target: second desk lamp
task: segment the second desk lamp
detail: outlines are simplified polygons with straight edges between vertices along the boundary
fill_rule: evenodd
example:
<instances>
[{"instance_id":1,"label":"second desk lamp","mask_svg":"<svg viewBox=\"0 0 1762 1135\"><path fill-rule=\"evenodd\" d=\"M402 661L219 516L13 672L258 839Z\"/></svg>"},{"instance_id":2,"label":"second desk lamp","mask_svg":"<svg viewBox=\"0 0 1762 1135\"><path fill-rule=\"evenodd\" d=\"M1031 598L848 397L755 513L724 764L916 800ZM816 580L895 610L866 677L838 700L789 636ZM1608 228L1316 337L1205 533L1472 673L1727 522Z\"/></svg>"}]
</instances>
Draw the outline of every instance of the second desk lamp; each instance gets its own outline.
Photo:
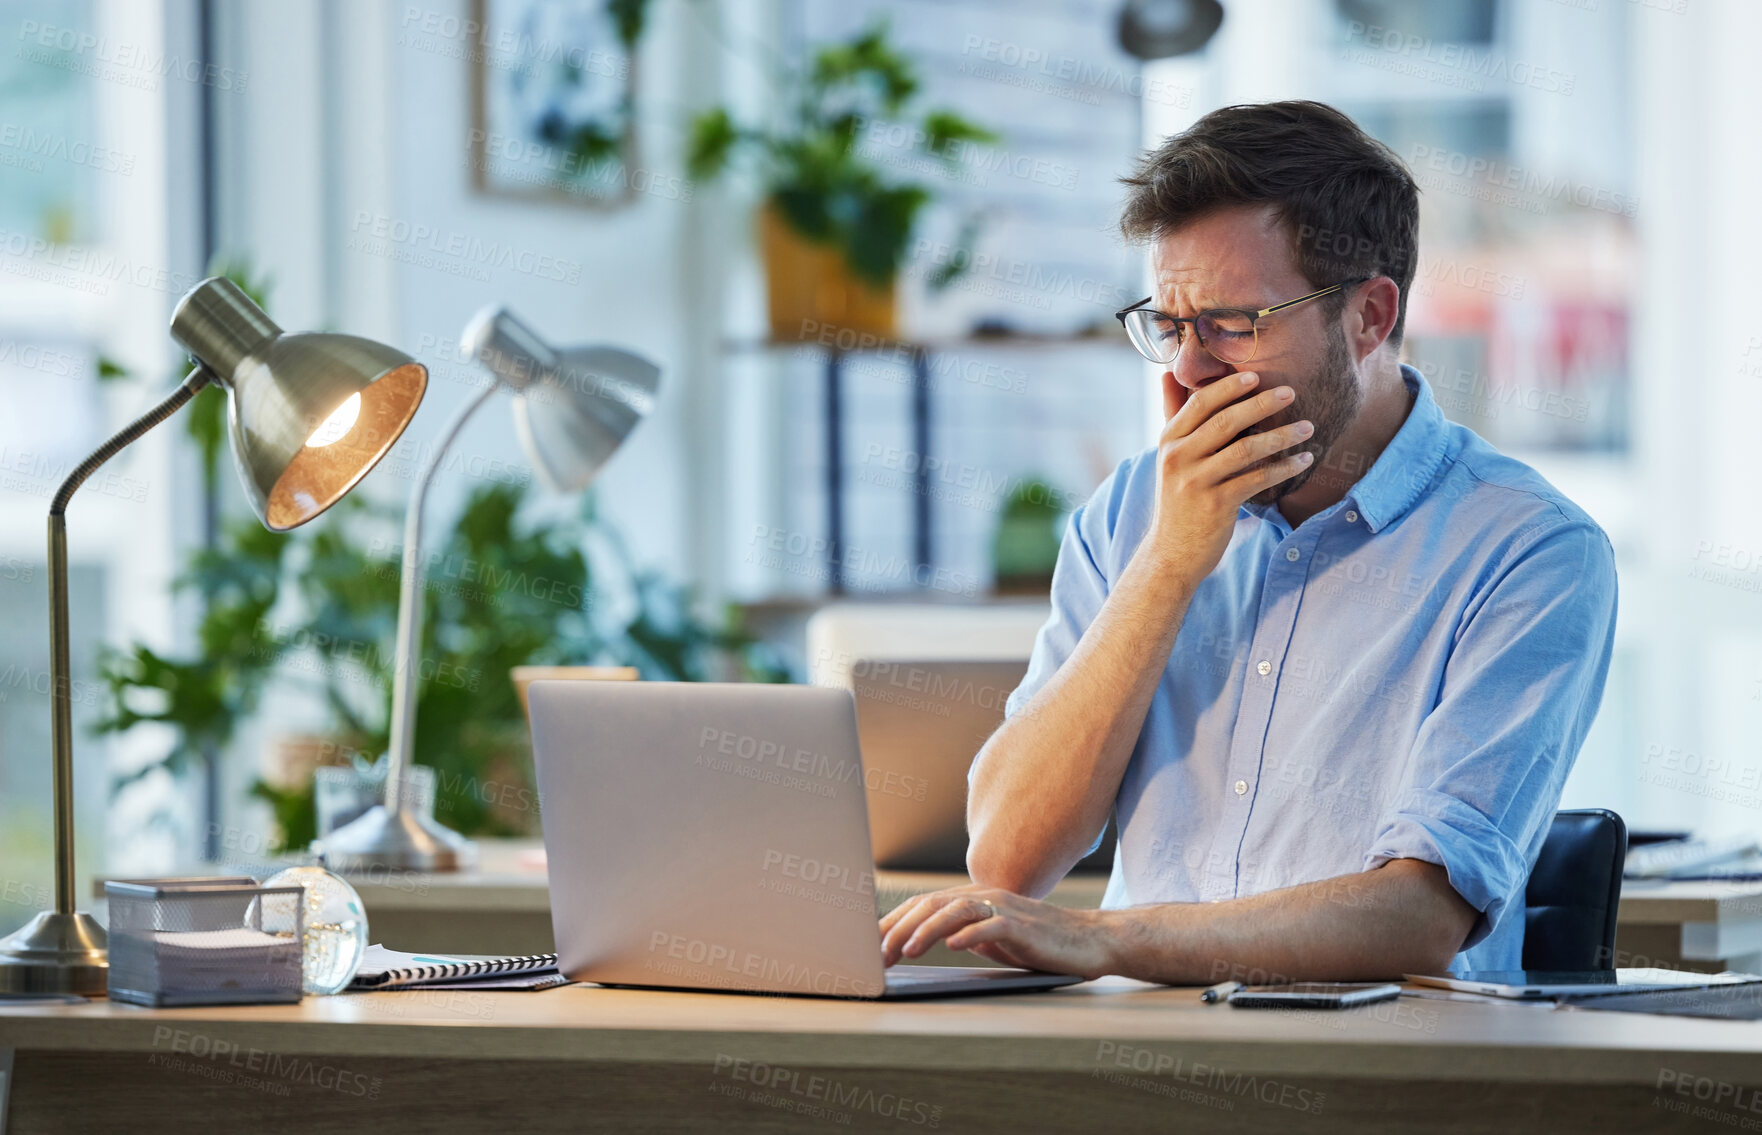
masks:
<instances>
[{"instance_id":1,"label":"second desk lamp","mask_svg":"<svg viewBox=\"0 0 1762 1135\"><path fill-rule=\"evenodd\" d=\"M583 489L653 406L661 372L654 363L629 351L603 346L555 350L504 308L490 307L475 315L462 335L462 352L488 369L494 379L467 400L441 432L416 480L406 512L389 745L385 763L384 801L321 839L325 862L344 873L372 870L454 871L475 864L475 845L412 805L402 781L413 750L423 619L424 561L421 550L424 502L444 455L474 411L504 387L514 395L513 412L518 440L542 482L553 491L571 492Z\"/></svg>"}]
</instances>

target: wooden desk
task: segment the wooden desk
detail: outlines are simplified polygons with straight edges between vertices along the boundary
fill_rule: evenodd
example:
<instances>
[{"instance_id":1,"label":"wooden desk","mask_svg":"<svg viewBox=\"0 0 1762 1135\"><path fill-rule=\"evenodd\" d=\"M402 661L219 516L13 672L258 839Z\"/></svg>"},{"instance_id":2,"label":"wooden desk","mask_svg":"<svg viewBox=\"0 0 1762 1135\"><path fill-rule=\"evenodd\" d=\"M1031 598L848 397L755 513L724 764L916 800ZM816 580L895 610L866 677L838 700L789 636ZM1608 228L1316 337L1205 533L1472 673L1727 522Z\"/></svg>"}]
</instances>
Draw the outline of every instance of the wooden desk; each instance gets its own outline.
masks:
<instances>
[{"instance_id":1,"label":"wooden desk","mask_svg":"<svg viewBox=\"0 0 1762 1135\"><path fill-rule=\"evenodd\" d=\"M431 1132L912 1130L973 1131L1279 1131L1649 1131L1678 1129L1689 1119L1735 1127L1762 1117L1762 1024L1407 999L1343 1013L1272 1012L1201 1006L1194 992L1108 979L1051 993L896 1004L568 987L539 993L382 993L306 999L301 1005L148 1010L101 1001L77 1006L0 1005L0 1070L11 1058L9 1135L82 1131Z\"/></svg>"},{"instance_id":2,"label":"wooden desk","mask_svg":"<svg viewBox=\"0 0 1762 1135\"><path fill-rule=\"evenodd\" d=\"M1619 966L1658 965L1712 973L1727 969L1762 973L1762 882L1629 882L1624 885L1619 912L1615 962Z\"/></svg>"},{"instance_id":3,"label":"wooden desk","mask_svg":"<svg viewBox=\"0 0 1762 1135\"><path fill-rule=\"evenodd\" d=\"M527 857L537 843L486 841L482 846L482 871L467 874L383 876L355 881L370 917L374 939L394 948L461 953L528 953L553 951L546 877ZM1623 966L1661 966L1711 972L1729 968L1762 973L1762 883L1628 883L1624 889L1619 913L1616 964ZM890 909L906 896L965 882L961 874L879 871L876 884L882 910ZM1064 879L1049 898L1067 906L1098 906L1105 888L1105 875L1084 875ZM922 959L928 964L975 964L973 957L939 948Z\"/></svg>"}]
</instances>

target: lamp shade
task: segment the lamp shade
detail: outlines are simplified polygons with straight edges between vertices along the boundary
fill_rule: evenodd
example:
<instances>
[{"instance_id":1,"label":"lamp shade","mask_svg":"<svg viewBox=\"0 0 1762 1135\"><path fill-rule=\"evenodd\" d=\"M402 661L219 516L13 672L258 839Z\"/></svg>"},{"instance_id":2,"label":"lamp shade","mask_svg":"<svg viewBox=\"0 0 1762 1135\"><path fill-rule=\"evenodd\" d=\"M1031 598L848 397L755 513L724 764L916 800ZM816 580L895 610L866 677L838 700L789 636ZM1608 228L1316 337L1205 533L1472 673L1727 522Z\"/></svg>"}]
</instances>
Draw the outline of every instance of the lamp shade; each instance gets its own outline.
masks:
<instances>
[{"instance_id":1,"label":"lamp shade","mask_svg":"<svg viewBox=\"0 0 1762 1135\"><path fill-rule=\"evenodd\" d=\"M326 333L284 333L239 287L221 276L203 281L181 299L171 319L171 333L228 393L228 434L245 493L258 517L272 531L286 531L314 518L342 498L388 452L412 419L427 386L427 369L396 349L356 336Z\"/></svg>"},{"instance_id":2,"label":"lamp shade","mask_svg":"<svg viewBox=\"0 0 1762 1135\"><path fill-rule=\"evenodd\" d=\"M517 394L513 410L518 440L543 483L554 491L571 492L583 489L654 406L661 369L644 357L616 347L595 346L555 350L505 309L491 306L475 316L462 335L463 353L481 362Z\"/></svg>"}]
</instances>

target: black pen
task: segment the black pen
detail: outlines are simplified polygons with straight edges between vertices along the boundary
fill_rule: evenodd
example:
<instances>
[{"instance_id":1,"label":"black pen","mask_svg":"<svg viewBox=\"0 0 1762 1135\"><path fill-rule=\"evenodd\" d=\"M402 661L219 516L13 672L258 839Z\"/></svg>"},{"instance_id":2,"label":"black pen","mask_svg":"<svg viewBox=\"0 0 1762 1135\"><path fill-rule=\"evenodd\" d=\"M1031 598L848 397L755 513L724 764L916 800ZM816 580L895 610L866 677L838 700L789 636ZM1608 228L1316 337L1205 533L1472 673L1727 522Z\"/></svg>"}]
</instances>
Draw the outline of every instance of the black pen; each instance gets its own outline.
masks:
<instances>
[{"instance_id":1,"label":"black pen","mask_svg":"<svg viewBox=\"0 0 1762 1135\"><path fill-rule=\"evenodd\" d=\"M1225 999L1231 994L1243 988L1242 982L1232 980L1223 982L1207 988L1200 994L1201 1001L1208 1004L1215 1003Z\"/></svg>"}]
</instances>

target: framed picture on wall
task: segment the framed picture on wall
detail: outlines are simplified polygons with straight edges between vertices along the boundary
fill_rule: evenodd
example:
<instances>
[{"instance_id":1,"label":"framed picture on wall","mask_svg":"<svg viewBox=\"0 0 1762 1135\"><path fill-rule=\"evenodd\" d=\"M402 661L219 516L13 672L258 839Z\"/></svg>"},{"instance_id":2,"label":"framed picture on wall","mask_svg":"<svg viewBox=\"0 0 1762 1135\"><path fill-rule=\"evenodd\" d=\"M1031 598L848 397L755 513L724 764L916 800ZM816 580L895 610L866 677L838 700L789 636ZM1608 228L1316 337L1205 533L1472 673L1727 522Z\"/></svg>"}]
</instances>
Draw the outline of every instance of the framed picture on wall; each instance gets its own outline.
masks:
<instances>
[{"instance_id":1,"label":"framed picture on wall","mask_svg":"<svg viewBox=\"0 0 1762 1135\"><path fill-rule=\"evenodd\" d=\"M472 15L480 39L471 55L472 117L469 164L474 191L489 195L571 203L601 208L623 205L632 198L637 148L634 115L636 76L634 49L641 32L646 0L472 0Z\"/></svg>"}]
</instances>

